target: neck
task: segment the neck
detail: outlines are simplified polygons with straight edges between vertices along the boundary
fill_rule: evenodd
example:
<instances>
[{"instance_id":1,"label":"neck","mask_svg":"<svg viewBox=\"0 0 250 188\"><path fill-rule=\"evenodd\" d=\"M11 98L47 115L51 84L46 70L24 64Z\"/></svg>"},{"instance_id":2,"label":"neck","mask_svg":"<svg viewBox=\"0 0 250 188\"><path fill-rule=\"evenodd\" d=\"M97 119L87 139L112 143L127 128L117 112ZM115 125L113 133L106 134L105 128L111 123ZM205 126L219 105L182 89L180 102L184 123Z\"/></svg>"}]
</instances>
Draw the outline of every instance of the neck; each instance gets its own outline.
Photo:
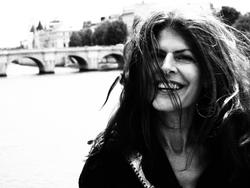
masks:
<instances>
[{"instance_id":1,"label":"neck","mask_svg":"<svg viewBox=\"0 0 250 188\"><path fill-rule=\"evenodd\" d=\"M168 152L179 155L180 154L184 154L182 153L187 152L187 140L188 132L192 122L192 109L182 110L182 114L181 118L180 116L177 112L165 113L160 113L161 120L162 120L158 127L158 138L164 150L168 150Z\"/></svg>"}]
</instances>

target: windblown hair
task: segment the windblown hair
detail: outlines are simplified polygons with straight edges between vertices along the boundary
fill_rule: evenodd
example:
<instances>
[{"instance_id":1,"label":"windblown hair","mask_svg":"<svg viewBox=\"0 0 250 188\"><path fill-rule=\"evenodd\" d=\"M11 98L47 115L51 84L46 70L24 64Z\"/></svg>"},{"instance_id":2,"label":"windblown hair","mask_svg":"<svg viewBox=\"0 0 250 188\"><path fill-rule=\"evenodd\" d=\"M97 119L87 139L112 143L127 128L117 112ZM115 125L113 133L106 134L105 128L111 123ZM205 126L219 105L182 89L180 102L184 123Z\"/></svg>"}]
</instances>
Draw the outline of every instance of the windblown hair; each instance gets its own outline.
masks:
<instances>
[{"instance_id":1,"label":"windblown hair","mask_svg":"<svg viewBox=\"0 0 250 188\"><path fill-rule=\"evenodd\" d=\"M241 33L235 29L221 22L219 18L210 13L191 15L176 11L169 12L156 12L146 19L138 19L134 24L134 33L124 47L124 55L125 63L121 81L123 88L120 98L120 104L118 109L109 122L105 131L102 135L104 138L104 144L120 149L124 152L129 151L137 151L153 155L155 127L159 120L157 112L152 106L152 102L156 93L156 75L160 75L160 79L166 82L166 78L159 65L156 53L158 48L158 43L157 39L160 31L165 28L170 28L174 30L182 36L191 48L199 67L201 74L201 93L197 102L197 110L194 115L193 121L188 138L188 143L198 147L205 146L212 151L215 143L217 148L219 141L223 153L230 153L234 162L238 163L242 160L238 147L247 157L247 149L249 149L250 135L250 120L249 116L250 104L249 61L249 48L248 39ZM178 96L174 93L170 93L173 105L179 111L181 117L181 103Z\"/></svg>"}]
</instances>

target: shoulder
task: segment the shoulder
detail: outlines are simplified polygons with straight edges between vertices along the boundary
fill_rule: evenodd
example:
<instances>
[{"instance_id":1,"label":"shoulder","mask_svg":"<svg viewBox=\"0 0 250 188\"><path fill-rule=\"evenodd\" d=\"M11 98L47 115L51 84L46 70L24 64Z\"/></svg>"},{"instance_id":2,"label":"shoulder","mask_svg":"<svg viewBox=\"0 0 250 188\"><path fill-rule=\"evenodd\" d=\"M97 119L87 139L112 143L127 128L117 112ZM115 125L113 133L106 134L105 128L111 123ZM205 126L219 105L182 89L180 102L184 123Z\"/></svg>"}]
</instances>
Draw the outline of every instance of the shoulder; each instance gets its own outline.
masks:
<instances>
[{"instance_id":1,"label":"shoulder","mask_svg":"<svg viewBox=\"0 0 250 188\"><path fill-rule=\"evenodd\" d=\"M135 187L137 181L129 164L124 156L120 152L107 150L103 150L101 151L89 156L85 163L79 179L79 188L89 188L110 187L108 188L117 187Z\"/></svg>"},{"instance_id":2,"label":"shoulder","mask_svg":"<svg viewBox=\"0 0 250 188\"><path fill-rule=\"evenodd\" d=\"M227 138L233 141L238 145L241 146L250 141L250 112L246 112L236 111L229 115L227 118L223 119L222 130L223 135L229 137Z\"/></svg>"},{"instance_id":3,"label":"shoulder","mask_svg":"<svg viewBox=\"0 0 250 188\"><path fill-rule=\"evenodd\" d=\"M80 175L79 182L79 187L83 188L84 187L97 187L101 185L105 180L105 173L107 176L107 170L103 167L108 165L104 164L107 157L108 156L104 156L100 153L95 154L91 155L90 155L85 162L83 169Z\"/></svg>"},{"instance_id":4,"label":"shoulder","mask_svg":"<svg viewBox=\"0 0 250 188\"><path fill-rule=\"evenodd\" d=\"M230 157L231 155L232 160L236 163L232 163L239 167L246 170L249 174L250 168L250 113L242 112L235 112L228 118L227 122L223 125L224 129L223 133L224 143L222 150L226 149L227 147L228 155L227 154L226 157L225 161L226 161L231 158Z\"/></svg>"}]
</instances>

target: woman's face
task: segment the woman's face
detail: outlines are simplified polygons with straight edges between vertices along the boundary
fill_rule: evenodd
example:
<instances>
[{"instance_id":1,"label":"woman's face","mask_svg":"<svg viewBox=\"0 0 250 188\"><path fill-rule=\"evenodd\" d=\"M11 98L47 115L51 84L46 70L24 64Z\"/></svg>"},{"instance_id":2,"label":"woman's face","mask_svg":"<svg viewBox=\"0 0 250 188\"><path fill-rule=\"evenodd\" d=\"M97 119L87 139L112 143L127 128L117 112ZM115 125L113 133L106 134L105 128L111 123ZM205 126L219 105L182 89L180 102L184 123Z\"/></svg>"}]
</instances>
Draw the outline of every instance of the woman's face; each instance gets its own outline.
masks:
<instances>
[{"instance_id":1,"label":"woman's face","mask_svg":"<svg viewBox=\"0 0 250 188\"><path fill-rule=\"evenodd\" d=\"M166 28L159 32L158 38L159 48L157 56L160 63L161 68L166 76L168 83L169 87L158 80L157 86L158 90L152 104L155 109L159 111L171 112L174 111L174 108L169 95L168 92L170 90L174 91L179 96L183 109L190 107L194 104L197 99L199 95L200 77L200 71L191 48L187 44L183 37L171 28Z\"/></svg>"}]
</instances>

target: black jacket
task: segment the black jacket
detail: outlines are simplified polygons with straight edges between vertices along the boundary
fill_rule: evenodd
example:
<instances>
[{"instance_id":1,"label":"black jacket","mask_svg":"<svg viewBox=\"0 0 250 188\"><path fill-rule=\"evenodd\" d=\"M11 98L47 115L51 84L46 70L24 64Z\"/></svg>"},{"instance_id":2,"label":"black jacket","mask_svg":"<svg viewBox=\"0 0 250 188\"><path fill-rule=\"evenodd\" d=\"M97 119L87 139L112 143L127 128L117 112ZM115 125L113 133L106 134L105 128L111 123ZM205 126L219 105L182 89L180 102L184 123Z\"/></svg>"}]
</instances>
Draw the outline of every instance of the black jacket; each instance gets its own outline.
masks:
<instances>
[{"instance_id":1,"label":"black jacket","mask_svg":"<svg viewBox=\"0 0 250 188\"><path fill-rule=\"evenodd\" d=\"M82 188L144 188L151 187L144 182L138 174L133 168L127 159L125 155L117 151L103 150L92 155L87 159L79 179L79 187ZM224 165L226 161L221 161L219 157L211 163L204 171L198 181L197 188L250 188L250 172L246 170L241 169L237 175L233 177L229 177L229 173L230 169ZM143 170L146 178L155 188L179 188L181 187L178 182L167 158L163 152L159 150L159 158L153 166L148 163L146 159L141 161Z\"/></svg>"},{"instance_id":2,"label":"black jacket","mask_svg":"<svg viewBox=\"0 0 250 188\"><path fill-rule=\"evenodd\" d=\"M122 155L118 154L110 153L99 153L95 155L88 158L85 164L79 180L79 187L82 188L127 188L131 187L138 188L143 188L143 187L133 170Z\"/></svg>"}]
</instances>

